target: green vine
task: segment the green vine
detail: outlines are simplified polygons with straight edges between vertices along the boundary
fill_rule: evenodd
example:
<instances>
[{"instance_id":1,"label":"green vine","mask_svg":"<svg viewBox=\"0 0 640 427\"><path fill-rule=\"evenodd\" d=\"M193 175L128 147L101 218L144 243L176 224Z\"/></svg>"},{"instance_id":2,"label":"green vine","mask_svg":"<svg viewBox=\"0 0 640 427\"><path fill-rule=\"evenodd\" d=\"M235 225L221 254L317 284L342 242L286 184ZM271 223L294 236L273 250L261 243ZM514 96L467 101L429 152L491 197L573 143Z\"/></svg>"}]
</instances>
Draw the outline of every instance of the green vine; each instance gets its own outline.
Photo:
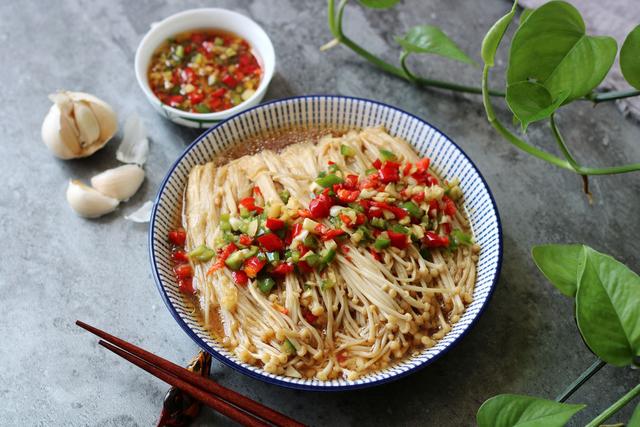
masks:
<instances>
[{"instance_id":1,"label":"green vine","mask_svg":"<svg viewBox=\"0 0 640 427\"><path fill-rule=\"evenodd\" d=\"M489 123L502 137L522 151L553 165L580 175L583 180L585 193L589 194L588 176L626 173L640 170L640 163L632 163L624 165L607 167L588 167L580 165L572 155L560 132L554 117L557 108L573 100L601 103L640 95L639 89L625 91L599 92L595 90L600 78L587 93L572 93L572 98L552 104L551 93L543 84L524 82L508 82L506 92L488 88L489 69L494 65L485 60L480 87L469 86L441 80L431 79L417 75L410 70L407 63L408 57L415 53L430 53L461 60L462 52L455 52L456 46L442 33L427 33L424 27L433 30L433 26L414 27L404 39L397 39L401 44L403 49L399 57L399 67L378 57L345 35L343 28L344 10L349 0L341 0L336 8L335 0L328 0L328 22L330 31L335 38L322 48L326 49L341 44L362 57L383 71L423 88L436 88L471 94L481 94ZM559 157L532 145L503 125L497 118L490 97L506 98L508 106L525 127L528 123L548 116L554 138L564 158ZM605 45L599 54L599 62L606 63L608 58L614 59L616 52ZM495 54L503 34L515 13L515 8L507 19L504 18L502 32L497 39L491 55ZM576 45L592 36L579 33L580 29L573 28L577 38ZM525 111L531 106L524 104L532 99L540 103L541 107L534 111ZM391 0L386 2L377 2L376 8L392 7L396 2ZM510 88L525 90L525 94L519 97L510 93ZM538 24L542 33L547 30L547 37L552 37L554 28L545 29L543 25ZM567 22L576 15L581 19L578 12L574 9L568 11ZM537 25L535 23L526 21L520 27ZM633 69L624 74L635 75L640 71ZM510 63L511 68L522 67L527 65ZM627 56L640 53L631 49ZM417 36L410 40L411 31L416 32ZM360 0L364 5L372 7L366 0ZM604 68L603 78L609 68ZM559 88L565 91L575 88ZM512 43L512 52L516 49Z\"/></svg>"}]
</instances>

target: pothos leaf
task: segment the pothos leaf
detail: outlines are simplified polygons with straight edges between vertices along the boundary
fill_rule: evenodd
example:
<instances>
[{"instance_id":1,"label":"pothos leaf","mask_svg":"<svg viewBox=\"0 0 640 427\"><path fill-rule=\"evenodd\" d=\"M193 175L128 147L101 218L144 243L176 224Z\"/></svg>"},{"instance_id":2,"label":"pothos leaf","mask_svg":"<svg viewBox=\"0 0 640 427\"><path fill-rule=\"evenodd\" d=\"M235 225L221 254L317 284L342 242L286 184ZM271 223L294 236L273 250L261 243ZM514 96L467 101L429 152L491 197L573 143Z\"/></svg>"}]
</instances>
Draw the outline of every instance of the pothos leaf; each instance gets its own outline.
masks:
<instances>
[{"instance_id":1,"label":"pothos leaf","mask_svg":"<svg viewBox=\"0 0 640 427\"><path fill-rule=\"evenodd\" d=\"M434 54L474 65L476 63L469 57L438 27L431 25L419 25L411 28L404 37L396 37L396 40L406 52L422 54Z\"/></svg>"},{"instance_id":2,"label":"pothos leaf","mask_svg":"<svg viewBox=\"0 0 640 427\"><path fill-rule=\"evenodd\" d=\"M515 0L513 5L511 11L502 17L492 26L483 39L481 50L481 56L485 64L489 67L493 67L494 65L496 51L504 35L516 12L517 4L517 0Z\"/></svg>"},{"instance_id":3,"label":"pothos leaf","mask_svg":"<svg viewBox=\"0 0 640 427\"><path fill-rule=\"evenodd\" d=\"M640 427L640 404L638 404L635 409L633 413L631 418L627 424L627 427Z\"/></svg>"},{"instance_id":4,"label":"pothos leaf","mask_svg":"<svg viewBox=\"0 0 640 427\"><path fill-rule=\"evenodd\" d=\"M624 77L630 85L637 89L640 89L640 25L638 25L628 34L620 50L620 64L622 73Z\"/></svg>"},{"instance_id":5,"label":"pothos leaf","mask_svg":"<svg viewBox=\"0 0 640 427\"><path fill-rule=\"evenodd\" d=\"M476 418L477 423L479 427L563 427L574 414L583 409L587 405L577 404L567 404L528 396L511 394L502 394L489 399L479 408Z\"/></svg>"},{"instance_id":6,"label":"pothos leaf","mask_svg":"<svg viewBox=\"0 0 640 427\"><path fill-rule=\"evenodd\" d=\"M584 246L585 261L579 276L576 298L576 316L578 327L586 343L595 354L607 363L618 366L630 365L634 362L634 358L640 355L640 277L623 264L611 257Z\"/></svg>"},{"instance_id":7,"label":"pothos leaf","mask_svg":"<svg viewBox=\"0 0 640 427\"><path fill-rule=\"evenodd\" d=\"M583 245L575 244L566 245L560 244L552 244L548 245L541 245L532 247L532 256L536 265L548 280L562 293L567 296L571 297L575 296L577 290L578 276L582 270L584 261Z\"/></svg>"},{"instance_id":8,"label":"pothos leaf","mask_svg":"<svg viewBox=\"0 0 640 427\"><path fill-rule=\"evenodd\" d=\"M616 56L617 44L612 37L586 35L584 22L580 14L573 6L563 1L552 1L533 11L519 27L514 36L511 44L507 74L507 87L524 82L535 82L545 87L550 95L551 103L542 106L536 114L529 113L537 119L549 117L556 110L549 107L564 95L564 104L590 93L605 77ZM511 102L523 102L512 98Z\"/></svg>"},{"instance_id":9,"label":"pothos leaf","mask_svg":"<svg viewBox=\"0 0 640 427\"><path fill-rule=\"evenodd\" d=\"M524 131L528 124L548 117L563 103L567 96L567 92L562 92L555 100L544 86L538 83L527 81L523 81L507 86L506 97L506 101L509 107L520 122Z\"/></svg>"},{"instance_id":10,"label":"pothos leaf","mask_svg":"<svg viewBox=\"0 0 640 427\"><path fill-rule=\"evenodd\" d=\"M396 5L400 0L359 0L361 4L365 6L365 7L377 9L383 9L390 8Z\"/></svg>"}]
</instances>

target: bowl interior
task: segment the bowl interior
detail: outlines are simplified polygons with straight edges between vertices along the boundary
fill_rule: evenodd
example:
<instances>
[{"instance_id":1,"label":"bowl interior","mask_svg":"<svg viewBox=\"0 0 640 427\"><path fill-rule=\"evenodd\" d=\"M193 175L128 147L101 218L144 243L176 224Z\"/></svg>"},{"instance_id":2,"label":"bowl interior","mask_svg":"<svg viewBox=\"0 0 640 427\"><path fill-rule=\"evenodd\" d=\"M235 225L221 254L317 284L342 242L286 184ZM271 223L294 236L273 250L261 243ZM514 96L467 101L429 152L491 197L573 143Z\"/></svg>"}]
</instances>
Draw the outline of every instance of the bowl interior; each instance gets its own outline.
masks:
<instances>
[{"instance_id":1,"label":"bowl interior","mask_svg":"<svg viewBox=\"0 0 640 427\"><path fill-rule=\"evenodd\" d=\"M275 101L250 109L212 128L193 143L174 164L162 184L157 197L150 225L150 257L155 279L162 297L178 323L200 346L224 363L248 375L283 386L312 390L340 390L370 386L402 377L435 360L462 338L479 316L489 299L499 275L502 253L502 237L498 212L489 189L476 167L460 148L434 127L419 118L390 106L369 100L334 96L308 96ZM178 219L177 207L181 202L188 174L193 166L212 160L220 152L266 130L290 126L308 128L326 127L339 130L365 127L383 124L390 134L406 139L423 156L431 157L434 169L445 178L460 178L466 207L475 237L481 248L477 269L477 279L472 302L450 332L433 347L382 371L371 373L353 381L341 379L328 381L312 379L298 379L270 374L257 367L242 362L216 342L198 322L181 298L171 270L170 248L165 236Z\"/></svg>"},{"instance_id":2,"label":"bowl interior","mask_svg":"<svg viewBox=\"0 0 640 427\"><path fill-rule=\"evenodd\" d=\"M160 22L152 25L151 29L143 39L136 52L135 65L136 76L139 84L147 97L157 103L162 104L155 96L148 85L147 72L150 60L156 48L168 38L176 34L187 31L201 29L217 29L234 33L247 40L256 54L258 60L263 68L263 74L259 85L252 97L232 108L224 111L206 114L187 112L164 105L162 106L176 115L191 118L217 119L224 118L243 110L243 104L250 104L252 100L263 95L273 75L275 67L275 54L273 46L265 31L256 23L248 17L226 9L206 8L188 10L171 16Z\"/></svg>"}]
</instances>

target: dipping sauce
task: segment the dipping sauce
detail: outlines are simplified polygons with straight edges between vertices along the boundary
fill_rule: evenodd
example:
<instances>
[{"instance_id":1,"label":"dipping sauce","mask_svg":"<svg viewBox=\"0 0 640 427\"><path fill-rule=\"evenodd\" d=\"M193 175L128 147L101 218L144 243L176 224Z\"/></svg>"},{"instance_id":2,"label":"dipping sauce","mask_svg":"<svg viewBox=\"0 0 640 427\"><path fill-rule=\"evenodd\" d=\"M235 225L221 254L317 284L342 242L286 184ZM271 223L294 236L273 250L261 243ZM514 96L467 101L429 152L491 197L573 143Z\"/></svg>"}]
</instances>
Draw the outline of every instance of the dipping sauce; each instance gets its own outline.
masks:
<instances>
[{"instance_id":1,"label":"dipping sauce","mask_svg":"<svg viewBox=\"0 0 640 427\"><path fill-rule=\"evenodd\" d=\"M148 80L151 89L158 99L165 104L184 111L203 113L217 112L229 109L249 99L254 93L260 83L262 68L246 40L232 33L208 29L181 33L169 39L157 48L151 59L148 71Z\"/></svg>"}]
</instances>

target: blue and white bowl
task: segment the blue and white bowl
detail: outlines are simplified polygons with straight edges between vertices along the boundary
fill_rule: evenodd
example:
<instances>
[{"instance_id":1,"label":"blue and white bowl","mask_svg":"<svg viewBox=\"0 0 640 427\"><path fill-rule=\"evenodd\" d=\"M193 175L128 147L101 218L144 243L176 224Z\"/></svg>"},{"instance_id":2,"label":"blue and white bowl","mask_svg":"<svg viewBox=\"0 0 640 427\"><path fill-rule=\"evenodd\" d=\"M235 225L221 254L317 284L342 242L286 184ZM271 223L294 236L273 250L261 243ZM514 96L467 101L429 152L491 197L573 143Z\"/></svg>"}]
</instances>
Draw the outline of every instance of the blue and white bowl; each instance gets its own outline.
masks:
<instances>
[{"instance_id":1,"label":"blue and white bowl","mask_svg":"<svg viewBox=\"0 0 640 427\"><path fill-rule=\"evenodd\" d=\"M161 296L177 322L196 343L220 361L242 373L266 382L293 388L318 391L334 391L369 387L400 378L428 365L440 357L464 337L475 323L488 303L498 279L501 265L503 243L499 215L491 193L484 179L473 163L459 147L440 131L420 118L391 106L370 100L326 95L288 98L264 104L238 114L210 129L191 144L172 166L160 187L151 218L149 239L151 267ZM262 131L290 127L315 127L327 125L334 129L349 129L383 125L389 133L407 140L421 156L431 157L433 168L444 178L460 177L464 197L464 203L469 215L475 238L481 247L477 269L477 279L472 302L450 332L433 347L382 371L371 373L353 381L342 379L327 381L312 379L297 379L268 373L258 367L241 362L209 335L183 301L172 272L171 249L165 238L178 219L177 207L181 202L189 171L196 165L205 163L215 158L218 153Z\"/></svg>"}]
</instances>

